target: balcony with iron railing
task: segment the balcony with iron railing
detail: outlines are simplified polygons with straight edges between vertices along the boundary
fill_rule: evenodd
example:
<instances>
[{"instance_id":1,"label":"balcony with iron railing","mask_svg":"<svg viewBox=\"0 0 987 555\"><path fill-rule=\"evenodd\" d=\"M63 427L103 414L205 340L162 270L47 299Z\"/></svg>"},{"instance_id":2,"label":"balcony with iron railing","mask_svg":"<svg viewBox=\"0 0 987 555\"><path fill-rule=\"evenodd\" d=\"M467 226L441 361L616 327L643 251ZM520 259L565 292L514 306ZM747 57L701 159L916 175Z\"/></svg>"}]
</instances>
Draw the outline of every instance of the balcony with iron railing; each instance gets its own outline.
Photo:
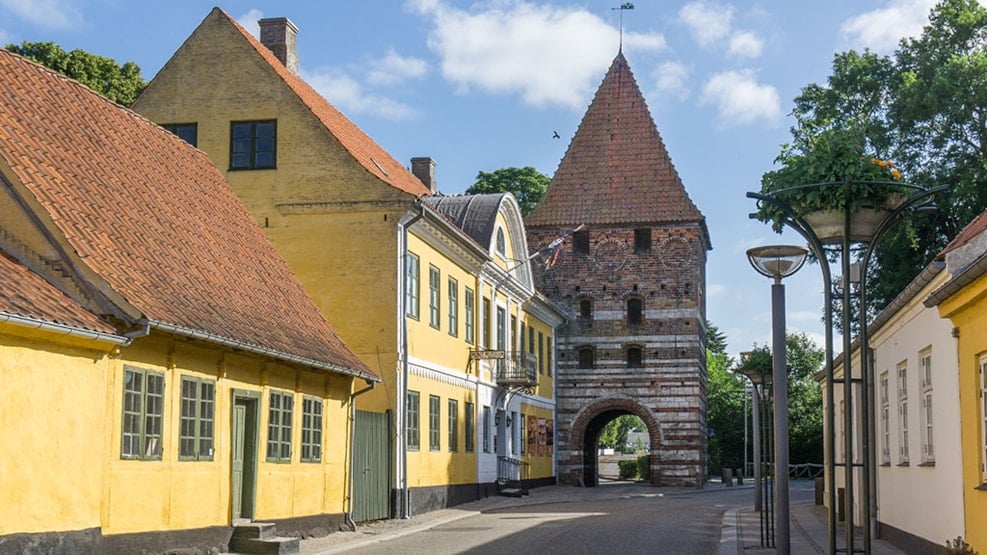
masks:
<instances>
[{"instance_id":1,"label":"balcony with iron railing","mask_svg":"<svg viewBox=\"0 0 987 555\"><path fill-rule=\"evenodd\" d=\"M488 368L491 372L497 385L504 388L532 388L538 385L537 357L533 354L522 351L484 350L471 351L470 358L470 363L485 360L489 364Z\"/></svg>"}]
</instances>

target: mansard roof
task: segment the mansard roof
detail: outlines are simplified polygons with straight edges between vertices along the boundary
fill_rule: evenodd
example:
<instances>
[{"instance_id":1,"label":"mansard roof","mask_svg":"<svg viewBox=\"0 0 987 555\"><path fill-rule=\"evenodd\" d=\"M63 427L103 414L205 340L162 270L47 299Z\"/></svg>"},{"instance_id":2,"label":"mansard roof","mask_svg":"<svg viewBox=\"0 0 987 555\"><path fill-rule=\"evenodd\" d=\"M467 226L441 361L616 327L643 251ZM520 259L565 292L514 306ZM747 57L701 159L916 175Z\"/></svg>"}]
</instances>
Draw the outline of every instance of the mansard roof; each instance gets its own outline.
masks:
<instances>
[{"instance_id":1,"label":"mansard roof","mask_svg":"<svg viewBox=\"0 0 987 555\"><path fill-rule=\"evenodd\" d=\"M465 232L473 239L489 251L493 243L493 235L496 225L496 218L502 204L507 197L506 193L442 196L432 196L421 199L451 220L454 224Z\"/></svg>"},{"instance_id":2,"label":"mansard roof","mask_svg":"<svg viewBox=\"0 0 987 555\"><path fill-rule=\"evenodd\" d=\"M74 301L90 308L113 303L129 325L149 324L151 328L241 348L277 359L376 380L376 376L346 347L207 156L169 132L70 79L5 50L0 50L0 189L0 200L15 199L8 207L29 214L28 225L11 225L0 245L26 252L10 253L22 263L44 249L51 271L41 264L31 269L55 284L71 273L79 284ZM5 296L18 298L7 307L51 319L57 311L87 327L97 326L88 317L56 302L38 283ZM18 213L3 220L5 229ZM5 279L0 288L11 287Z\"/></svg>"},{"instance_id":3,"label":"mansard roof","mask_svg":"<svg viewBox=\"0 0 987 555\"><path fill-rule=\"evenodd\" d=\"M553 178L545 198L526 219L527 227L589 224L594 225L676 223L704 223L704 217L690 199L668 153L625 57L621 53L615 58L594 97Z\"/></svg>"}]
</instances>

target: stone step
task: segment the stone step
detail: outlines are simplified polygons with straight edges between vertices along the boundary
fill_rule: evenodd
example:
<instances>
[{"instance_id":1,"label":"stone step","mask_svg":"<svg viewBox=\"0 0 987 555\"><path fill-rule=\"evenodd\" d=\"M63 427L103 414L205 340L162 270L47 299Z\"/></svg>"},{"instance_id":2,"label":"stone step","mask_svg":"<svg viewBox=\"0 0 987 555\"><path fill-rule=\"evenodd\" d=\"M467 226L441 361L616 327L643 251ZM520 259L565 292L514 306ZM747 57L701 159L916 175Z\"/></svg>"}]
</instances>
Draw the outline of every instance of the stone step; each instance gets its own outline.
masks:
<instances>
[{"instance_id":1,"label":"stone step","mask_svg":"<svg viewBox=\"0 0 987 555\"><path fill-rule=\"evenodd\" d=\"M300 542L299 538L278 537L259 539L261 538L252 538L234 537L230 539L229 552L247 555L283 555L296 554L300 552Z\"/></svg>"},{"instance_id":2,"label":"stone step","mask_svg":"<svg viewBox=\"0 0 987 555\"><path fill-rule=\"evenodd\" d=\"M260 522L247 522L234 525L233 530L233 537L247 539L267 539L277 537L276 525L274 523Z\"/></svg>"},{"instance_id":3,"label":"stone step","mask_svg":"<svg viewBox=\"0 0 987 555\"><path fill-rule=\"evenodd\" d=\"M524 493L523 489L517 488L505 488L500 491L501 496L514 497L518 498L523 497Z\"/></svg>"}]
</instances>

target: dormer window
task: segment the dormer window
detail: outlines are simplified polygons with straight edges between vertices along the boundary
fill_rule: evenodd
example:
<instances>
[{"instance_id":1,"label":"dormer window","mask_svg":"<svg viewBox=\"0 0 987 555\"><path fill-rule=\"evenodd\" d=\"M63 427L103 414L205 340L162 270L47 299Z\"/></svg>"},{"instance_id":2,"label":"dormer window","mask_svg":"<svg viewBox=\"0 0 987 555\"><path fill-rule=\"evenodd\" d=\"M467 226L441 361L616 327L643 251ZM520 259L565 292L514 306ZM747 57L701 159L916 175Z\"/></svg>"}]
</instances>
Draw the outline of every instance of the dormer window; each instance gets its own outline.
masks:
<instances>
[{"instance_id":1,"label":"dormer window","mask_svg":"<svg viewBox=\"0 0 987 555\"><path fill-rule=\"evenodd\" d=\"M506 257L506 242L504 233L503 228L498 228L497 230L495 246L496 253L502 257Z\"/></svg>"}]
</instances>

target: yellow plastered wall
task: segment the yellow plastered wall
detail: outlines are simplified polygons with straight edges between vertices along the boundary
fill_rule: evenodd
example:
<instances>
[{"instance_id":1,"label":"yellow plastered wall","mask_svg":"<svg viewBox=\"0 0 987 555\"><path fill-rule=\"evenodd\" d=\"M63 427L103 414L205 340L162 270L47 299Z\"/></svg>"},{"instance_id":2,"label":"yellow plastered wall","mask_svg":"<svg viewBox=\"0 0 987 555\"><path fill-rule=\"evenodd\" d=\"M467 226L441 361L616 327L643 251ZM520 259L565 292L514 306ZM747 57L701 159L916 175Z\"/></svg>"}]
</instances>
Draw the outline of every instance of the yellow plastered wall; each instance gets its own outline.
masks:
<instances>
[{"instance_id":1,"label":"yellow plastered wall","mask_svg":"<svg viewBox=\"0 0 987 555\"><path fill-rule=\"evenodd\" d=\"M82 530L99 526L102 491L103 442L107 423L102 403L110 370L106 356L112 346L108 344L75 344L42 332L27 332L0 325L0 381L3 385L4 399L0 406L0 420L4 428L0 445L0 490L3 500L0 504L0 534Z\"/></svg>"},{"instance_id":2,"label":"yellow plastered wall","mask_svg":"<svg viewBox=\"0 0 987 555\"><path fill-rule=\"evenodd\" d=\"M106 455L102 523L104 535L155 530L176 530L230 524L231 457L230 459L232 396L233 389L260 392L255 519L278 519L345 512L345 471L347 464L348 400L352 385L350 378L296 369L257 358L232 355L184 342L148 337L125 349L114 365L106 392L105 419L111 423L103 444ZM127 460L120 458L124 366L163 373L165 385L161 460ZM214 460L179 461L179 434L182 376L215 380ZM285 391L293 396L291 462L284 463L266 462L266 450L269 396L271 390ZM302 401L304 394L323 399L322 462L300 463Z\"/></svg>"},{"instance_id":3,"label":"yellow plastered wall","mask_svg":"<svg viewBox=\"0 0 987 555\"><path fill-rule=\"evenodd\" d=\"M419 487L452 484L467 484L476 482L476 451L467 452L465 440L466 402L476 404L476 395L474 390L455 384L446 383L423 377L412 375L409 379L409 390L418 392L420 401L419 410L419 444L417 449L408 448L408 468L409 484L411 488ZM449 399L458 400L457 448L455 452L450 451L449 438ZM438 449L432 447L430 436L430 396L438 397Z\"/></svg>"},{"instance_id":4,"label":"yellow plastered wall","mask_svg":"<svg viewBox=\"0 0 987 555\"><path fill-rule=\"evenodd\" d=\"M940 315L949 318L958 329L959 388L964 500L966 539L975 551L984 552L987 548L987 527L982 526L987 520L987 496L982 469L984 463L983 434L980 403L979 363L982 357L987 356L987 276L982 276L939 305Z\"/></svg>"}]
</instances>

